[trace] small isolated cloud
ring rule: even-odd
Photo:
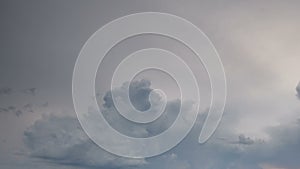
[[[238,136],[239,140],[238,143],[241,144],[250,145],[254,144],[255,141],[249,137],[244,136],[246,135],[241,134],[240,136],[239,134],[239,138]]]
[[[36,95],[37,91],[37,88],[32,87],[34,88],[24,89],[23,91],[24,93],[32,95]]]
[[[25,105],[20,107],[21,106],[13,106],[13,105],[6,107],[0,107],[0,114],[1,112],[6,113],[13,113],[18,117],[25,113],[34,113],[35,111],[34,112],[34,107],[38,107],[30,103],[26,104]],[[46,108],[48,105],[48,101],[46,106],[45,104],[44,106],[44,104],[39,107],[43,108]]]
[[[0,112],[8,112],[10,111],[6,108],[0,107]]]
[[[20,110],[17,110],[15,113],[16,116],[18,117],[24,113]]]
[[[24,112],[20,109],[19,109],[15,106],[9,106],[7,107],[2,107],[0,108],[0,112],[9,113],[13,113],[18,117],[22,115],[23,113]]]
[[[7,87],[4,87],[0,88],[0,95],[8,95],[12,94],[13,90],[11,88]]]
[[[10,95],[18,92],[19,91],[9,87],[3,87],[1,88],[0,89],[0,96],[3,95]],[[37,91],[37,88],[33,87],[31,88],[21,90],[22,93],[33,95],[36,95]]]

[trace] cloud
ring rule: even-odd
[[[143,79],[139,81],[134,81],[130,84],[126,82],[126,83],[123,84],[123,87],[117,88],[114,91],[116,95],[121,95],[121,97],[125,97],[127,93],[126,89],[125,91],[124,89],[126,85],[128,86],[129,84],[129,94],[130,100],[133,106],[137,109],[141,111],[144,111],[150,108],[149,95],[152,90],[150,87],[151,86],[151,82],[149,80]],[[109,108],[115,105],[113,103],[111,91],[110,91],[106,93],[103,99],[105,103],[104,102],[104,107]]]
[[[149,101],[149,95],[152,90],[150,87],[151,86],[151,82],[147,80],[143,79],[139,81],[133,81],[130,85],[129,87],[130,99],[134,107],[135,106],[138,110],[143,111],[144,111],[150,108],[151,105]]]
[[[118,157],[107,152],[101,149],[88,138],[82,129],[77,119],[73,117],[60,117],[51,115],[43,118],[39,120],[24,133],[25,137],[24,141],[27,147],[29,148],[31,157],[37,158],[60,164],[87,167],[120,168],[133,167],[141,167],[147,164],[146,159],[130,159]],[[186,101],[181,104],[179,100],[168,101],[164,113],[154,122],[147,124],[138,124],[130,122],[118,113],[118,112],[114,106],[111,95],[111,91],[108,91],[103,98],[104,102],[101,108],[103,115],[113,128],[126,135],[137,137],[147,137],[156,135],[169,128],[176,118],[181,105],[184,112],[185,111],[190,111],[192,106],[190,102]],[[130,95],[132,103],[135,107],[146,111],[149,107],[149,95],[151,90],[151,81],[145,80],[135,81],[130,85]],[[167,168],[170,168],[172,163],[172,168],[176,167],[182,169],[189,169],[189,164],[185,161],[180,161],[178,158],[168,159],[169,163],[162,164]],[[120,98],[124,98],[127,92],[123,86],[114,90]],[[133,151],[133,147],[125,145],[122,148]],[[88,116],[94,116],[95,114],[93,110],[89,110]],[[104,137],[109,133],[102,131],[101,133]],[[155,102],[160,101],[160,98],[156,98]],[[124,85],[129,85],[128,83],[124,83]],[[150,106],[157,106],[155,104]],[[180,125],[178,129],[180,131]]]
[[[189,160],[182,160],[177,154],[173,153],[167,153],[169,154],[165,154],[161,156],[160,155],[160,159],[156,161],[156,164],[152,164],[151,168],[156,168],[173,169],[191,169],[191,167],[188,161]]]
[[[300,166],[299,155],[300,157],[300,125],[297,121],[293,123],[287,124],[283,124],[278,126],[269,128],[268,131],[269,134],[271,139],[265,147],[258,147],[262,152],[260,156],[259,157],[264,160],[265,160],[271,164],[275,165],[279,167],[291,169],[298,169]]]
[[[13,90],[11,88],[7,87],[4,87],[0,89],[0,95],[8,95],[12,94]]]
[[[27,89],[24,89],[23,92],[27,94],[34,95],[36,95],[37,91],[37,88],[31,88]]]
[[[0,114],[1,112],[5,113],[9,113],[9,112],[14,114],[18,117],[25,113],[33,113],[37,110],[41,109],[42,108],[47,108],[49,104],[47,103],[49,102],[45,102],[42,104],[36,104],[28,103],[22,106],[18,105],[8,105],[1,107],[0,108]],[[3,95],[7,95],[16,94],[16,95],[21,93],[24,94],[28,94],[33,96],[34,97],[36,96],[37,92],[37,88],[32,88],[24,89],[20,91],[19,90],[8,87],[4,87],[0,88],[0,96]],[[26,98],[26,102],[29,100],[27,96]]]
[[[53,115],[51,116],[43,117],[43,118],[35,122],[35,124],[25,131],[24,135],[25,135],[24,141],[29,150],[31,157],[45,160],[50,162],[55,163],[66,165],[79,166],[89,168],[97,167],[112,168],[123,168],[143,165],[146,164],[146,161],[142,159],[130,159],[118,157],[107,152],[103,150],[93,143],[87,136],[82,129],[77,119],[73,117],[58,117]]]
[[[10,95],[17,92],[17,90],[12,89],[14,88],[7,87],[3,87],[1,88],[0,89],[0,95]],[[30,88],[26,89],[24,89],[20,92],[27,94],[34,95],[36,95],[37,91],[37,88]]]
[[[167,101],[165,110],[160,117],[156,120],[150,123],[146,124],[141,124],[133,123],[126,119],[119,113],[114,105],[111,92],[110,91],[105,94],[104,99],[103,107],[101,109],[104,116],[110,125],[117,130],[122,133],[129,136],[136,137],[148,137],[156,135],[166,130],[172,125],[176,118],[182,106],[182,111],[191,111],[193,102],[187,101],[183,101],[181,105],[181,100],[176,99]],[[141,79],[143,80],[133,81],[131,84],[125,83],[119,88],[114,89],[114,93],[120,100],[121,103],[125,97],[127,97],[126,85],[129,85],[129,94],[131,101],[132,105],[137,109],[144,111],[150,108],[150,106],[153,106],[155,111],[158,104],[162,98],[158,97],[151,103],[155,103],[152,105],[150,105],[149,99],[149,95],[152,90],[150,81],[145,79]]]
[[[300,82],[299,82],[296,88],[296,90],[297,94],[296,94],[299,99],[300,99]]]
[[[216,133],[205,145],[198,145],[197,140],[205,115],[199,116],[195,127],[185,140],[169,152],[158,157],[143,159],[130,159],[118,157],[108,153],[97,146],[86,136],[76,118],[72,117],[67,117],[47,116],[38,121],[25,132],[25,142],[30,152],[31,157],[37,158],[52,162],[59,164],[85,167],[88,168],[124,168],[133,167],[149,169],[152,168],[172,168],[185,169],[196,168],[219,169],[262,169],[271,166],[275,168],[298,169],[300,165],[298,158],[300,155],[300,124],[295,122],[294,124],[282,124],[278,126],[268,128],[265,132],[269,135],[270,139],[264,141],[246,136],[243,134],[238,135],[234,133],[234,126],[232,125],[236,119],[228,113],[225,113],[223,120]],[[176,100],[168,101],[165,112],[157,121],[149,124],[139,124],[131,123],[119,114],[114,106],[110,90],[104,97],[104,103],[101,108],[103,114],[107,121],[117,130],[127,135],[135,137],[147,137],[156,135],[169,127],[177,116],[180,106],[180,100]],[[151,82],[146,80],[142,80],[131,83],[130,90],[130,96],[133,105],[142,110],[148,109],[148,99],[151,88]],[[122,87],[116,89],[118,96],[124,97],[127,91]],[[187,102],[183,102],[182,106],[186,111],[191,105]],[[125,149],[132,150],[132,147],[128,146]],[[235,139],[228,141],[230,137]]]
[[[21,109],[17,109],[17,107],[15,106],[7,106],[9,107],[1,108],[0,107],[0,112],[9,113],[13,113],[18,117],[23,114],[23,111]]]
[[[10,111],[6,108],[0,108],[0,112],[8,112]]]
[[[300,124],[296,121],[293,123],[283,124],[266,129],[266,133],[269,135],[269,139],[265,141],[255,139],[241,135],[235,136],[238,140],[233,144],[225,138],[220,139],[218,135],[215,136],[203,145],[198,145],[191,140],[187,139],[177,147],[174,153],[181,154],[181,160],[187,160],[193,168],[224,169],[238,169],[242,168],[247,169],[261,169],[267,166],[271,166],[274,168],[295,169],[299,169],[300,163],[298,159],[300,155]],[[222,126],[220,126],[219,130],[223,131],[225,135],[232,135],[232,133],[225,133],[229,131],[222,130]],[[197,135],[197,133],[192,133],[192,135]]]
[[[247,137],[243,134],[239,135],[238,139],[239,139],[238,143],[241,144],[250,145],[254,144],[254,140],[249,137]]]

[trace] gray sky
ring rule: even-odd
[[[0,112],[0,167],[13,169],[24,168],[74,168],[78,167],[95,168],[158,168],[198,168],[202,165],[206,169],[221,168],[230,168],[295,169],[300,168],[300,164],[297,159],[300,153],[299,146],[300,140],[297,119],[299,118],[300,102],[295,89],[300,79],[300,33],[300,1],[258,1],[211,0],[203,1],[135,1],[131,0],[109,1],[34,1],[3,1],[0,9],[1,24],[0,31],[1,37],[0,88],[11,88],[12,92],[8,94],[0,94],[0,107],[6,109],[13,105],[16,109]],[[198,124],[184,142],[174,149],[158,157],[134,161],[117,157],[100,150],[96,152],[97,147],[88,141],[77,146],[77,136],[86,138],[71,128],[76,122],[72,99],[72,74],[75,62],[82,47],[88,38],[103,25],[119,17],[129,14],[147,11],[171,13],[187,19],[200,28],[212,41],[219,53],[224,66],[228,85],[227,103],[223,121],[213,138],[203,147],[199,146],[195,148],[202,121],[202,116],[198,119]],[[206,108],[210,98],[208,79],[204,69],[198,62],[194,62],[192,55],[178,43],[166,38],[153,36],[129,38],[107,55],[107,64],[100,67],[96,83],[103,98],[109,83],[102,79],[109,79],[114,64],[135,50],[147,47],[159,47],[176,52],[186,60],[197,73],[197,79],[201,85],[200,90],[203,101],[202,110]],[[173,80],[155,72],[146,72],[137,78],[146,78],[152,82],[152,88],[160,87],[174,99],[178,96],[176,85],[170,85]],[[62,131],[70,131],[72,140],[63,140],[71,143],[70,149],[52,148],[51,135],[55,132],[57,139]],[[89,151],[77,163],[73,163],[81,149]],[[26,91],[31,88],[37,88],[35,94]],[[44,142],[45,147],[40,147],[39,142]],[[65,129],[64,123],[72,123]],[[132,128],[124,126],[124,130],[131,130]],[[35,121],[44,126],[34,125]],[[107,107],[107,112],[114,111]],[[23,132],[30,132],[30,137]],[[156,127],[148,127],[154,131]],[[114,158],[117,162],[110,162]],[[29,140],[34,148],[30,147]],[[137,132],[144,131],[139,128]],[[240,137],[242,133],[246,138]],[[62,126],[56,128],[51,126]]]

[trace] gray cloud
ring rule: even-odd
[[[228,101],[226,105],[240,110],[238,120],[247,120],[248,124],[243,121],[239,123],[233,120],[222,127],[237,129],[239,133],[243,133],[248,136],[248,132],[261,133],[264,127],[277,120],[276,112],[280,112],[286,117],[290,117],[288,110],[294,110],[298,100],[293,104],[284,96],[287,89],[286,85],[290,85],[289,89],[295,90],[295,81],[298,77],[299,66],[295,63],[299,62],[299,44],[298,32],[299,28],[299,1],[254,1],[191,1],[187,3],[183,1],[148,1],[124,1],[116,3],[112,1],[108,2],[96,1],[90,2],[72,1],[30,1],[22,2],[8,1],[2,4],[3,19],[2,30],[1,71],[2,83],[6,85],[12,84],[19,88],[27,88],[23,85],[30,85],[42,87],[48,90],[44,94],[50,99],[59,102],[64,106],[72,107],[70,87],[73,67],[80,49],[88,37],[100,27],[111,20],[130,13],[146,11],[156,11],[167,12],[184,17],[197,25],[209,36],[219,52],[224,63],[226,74],[228,78]],[[292,127],[282,126],[273,129],[275,134],[268,133],[272,139],[262,146],[254,144],[250,146],[235,144],[220,143],[215,146],[220,150],[214,148],[214,143],[208,144],[202,149],[190,139],[186,142],[186,146],[180,148],[177,158],[186,158],[193,168],[200,168],[201,164],[210,163],[203,167],[208,169],[217,168],[260,168],[259,163],[275,161],[280,157],[265,148],[278,151],[278,147],[287,148],[285,142],[300,141],[295,138],[288,141],[281,140],[282,143],[273,143],[281,129],[286,128],[285,134],[295,135],[293,129],[286,129]],[[25,128],[28,124],[28,118],[36,119],[32,115],[16,121],[1,117],[2,121],[3,135],[10,132],[13,141],[18,133],[12,129]],[[208,158],[198,152],[186,155],[183,151],[193,152],[193,149],[208,154]],[[285,151],[284,155],[292,160],[299,161],[286,152]],[[110,113],[114,111],[113,107],[106,107],[105,112]],[[296,147],[292,149],[292,145],[300,147],[296,144],[290,145],[290,151],[299,151]],[[173,102],[169,109],[176,109],[177,103]],[[278,162],[286,165],[288,161],[278,159]],[[152,132],[148,129],[141,132],[147,135]],[[223,135],[235,135],[232,131],[228,131]],[[14,99],[9,105],[15,105],[18,99]],[[20,147],[14,143],[9,143],[10,147]],[[296,100],[294,96],[289,93],[290,99]],[[238,134],[232,139],[238,142]],[[3,112],[8,108],[1,105]],[[193,138],[198,136],[199,132],[195,132]],[[6,154],[5,150],[1,149],[1,154]],[[21,164],[18,168],[27,168]],[[3,102],[7,97],[1,97]],[[286,111],[281,108],[286,105]],[[286,80],[292,84],[285,84]],[[299,98],[299,89],[296,94]],[[271,115],[275,120],[271,121]],[[15,127],[21,124],[23,127]],[[153,131],[157,131],[153,125]],[[264,158],[260,157],[264,153]],[[31,168],[36,168],[34,164]]]
[[[0,89],[0,95],[8,95],[12,94],[13,90],[11,88],[7,87],[4,87]]]
[[[0,112],[8,112],[10,111],[6,108],[1,107],[0,110]]]
[[[149,97],[149,93],[153,90],[149,87],[151,86],[151,82],[147,80],[144,79],[140,81],[134,81],[130,84],[129,89],[129,95],[132,105],[136,107],[135,108],[141,111],[144,111],[150,108],[150,103],[148,99]],[[103,99],[105,101],[104,106],[108,108],[112,107],[113,106],[113,102],[111,92],[107,92]],[[127,92],[120,89],[123,91],[118,92]],[[128,85],[126,82],[124,85]]]
[[[27,147],[29,148],[31,157],[66,165],[81,166],[89,168],[94,167],[117,168],[135,167],[139,165],[139,168],[148,163],[142,159],[138,160],[123,158],[115,156],[101,149],[89,139],[81,128],[76,118],[72,117],[58,117],[52,115],[39,120],[24,133],[25,137],[24,141]],[[114,106],[111,96],[111,92],[107,92],[103,99],[105,100],[102,109],[102,113],[110,124],[119,131],[131,136],[138,137],[148,137],[159,133],[167,129],[173,122],[177,116],[180,106],[180,100],[169,101],[167,104],[166,109],[162,116],[154,122],[145,125],[139,124],[131,123],[119,114]],[[151,88],[151,81],[145,80],[135,81],[130,85],[130,95],[133,105],[145,110],[148,106],[148,99]],[[176,157],[177,158],[167,158],[170,162],[164,164],[165,168],[176,167],[179,169],[186,169],[190,168],[189,164],[185,161],[182,161]],[[126,89],[122,87],[115,89],[119,96],[125,97]],[[182,102],[183,110],[188,111],[190,106],[189,102]],[[131,147],[123,147],[128,149],[129,152]],[[92,111],[88,115],[94,115]],[[123,84],[128,86],[128,83]]]
[[[90,168],[96,167],[113,168],[122,168],[140,166],[146,164],[146,161],[142,159],[130,159],[118,157],[107,152],[101,149],[88,138],[82,129],[76,118],[72,117],[59,117],[51,115],[53,116],[44,117],[40,120],[39,120],[24,133],[25,137],[24,141],[27,147],[29,148],[31,157],[66,165],[80,166]],[[169,120],[165,117],[160,120],[160,125],[144,126],[135,125],[135,124],[130,125],[129,122],[119,115],[114,106],[111,96],[111,92],[107,92],[103,99],[104,100],[103,109],[103,113],[109,122],[113,122],[117,126],[114,126],[124,132],[125,131],[133,133],[132,135],[139,136],[148,136],[164,126],[171,123],[172,118],[168,118]],[[133,105],[140,109],[145,110],[148,106],[149,100],[148,102],[149,93],[152,89],[150,88],[151,82],[146,80],[134,81],[130,87],[130,95]],[[180,103],[176,101],[168,104],[169,112],[175,110]],[[125,96],[125,91],[123,87],[119,89],[117,89],[120,96]],[[32,108],[32,104],[28,104],[23,108]],[[92,111],[89,115],[93,115]]]
[[[31,88],[27,89],[24,89],[23,92],[27,94],[34,95],[36,95],[37,91],[37,88]]]
[[[296,88],[296,90],[297,94],[296,94],[299,99],[300,99],[300,82],[299,82]]]
[[[300,127],[299,123],[284,125],[268,128],[267,133],[271,138],[266,141],[258,140],[248,137],[243,134],[238,135],[234,134],[233,129],[227,128],[232,124],[234,119],[225,114],[224,119],[215,136],[207,143],[203,145],[199,145],[196,141],[205,115],[201,115],[198,119],[196,129],[192,131],[188,137],[173,150],[167,154],[155,158],[136,160],[117,157],[101,149],[92,142],[85,134],[82,130],[76,118],[70,117],[65,117],[49,116],[39,120],[25,132],[25,142],[30,151],[31,157],[37,158],[56,163],[65,165],[80,166],[88,168],[98,167],[109,168],[124,168],[128,167],[149,168],[176,168],[181,169],[198,168],[200,167],[210,169],[262,169],[264,165],[268,165],[290,169],[295,169],[299,168],[300,164],[297,159],[300,155],[300,134],[299,136]],[[140,125],[133,124],[121,117],[116,110],[113,104],[110,92],[107,92],[104,98],[104,103],[102,109],[104,115],[114,128],[128,135],[139,137],[147,137],[163,131],[172,124],[180,105],[178,100],[168,102],[167,109],[161,118],[155,123],[148,125]],[[135,105],[140,108],[146,108],[149,91],[151,91],[151,82],[146,80],[142,80],[133,82],[130,96]],[[232,136],[236,139],[230,141],[226,138],[220,139],[219,134]],[[124,88],[117,89],[120,96],[124,96]],[[187,103],[182,105],[188,107]]]
[[[191,103],[185,100],[181,105],[180,100],[174,99],[176,100],[170,100],[167,102],[166,109],[158,119],[153,122],[146,124],[140,124],[132,123],[126,119],[122,116],[120,114],[116,109],[113,103],[111,93],[110,91],[105,94],[103,107],[101,109],[104,116],[111,126],[122,133],[134,137],[148,137],[156,135],[166,130],[172,125],[176,118],[180,110],[180,105],[184,111],[189,111],[191,108]],[[129,95],[133,106],[134,106],[138,109],[142,110],[146,110],[150,108],[149,98],[149,94],[152,90],[150,81],[145,79],[141,79],[143,80],[134,81],[130,84],[129,91]],[[127,95],[126,87],[122,86],[122,87],[114,89],[115,94],[124,99]],[[122,85],[129,85],[127,82]],[[158,97],[156,101],[160,101]]]
[[[3,102],[5,103],[0,107],[0,113],[12,113],[16,115],[18,117],[25,113],[33,113],[37,111],[43,111],[49,106],[49,102],[47,102],[37,103],[39,102],[35,100],[38,99],[40,100],[38,101],[43,101],[37,97],[37,88],[29,88],[20,90],[7,87],[4,87],[0,89],[0,95],[4,95],[8,96],[9,95],[13,95],[8,97],[13,98],[24,98],[24,100],[19,103],[17,103],[11,104]],[[29,101],[35,103],[28,103]]]
[[[18,93],[18,90],[12,89],[14,88],[7,87],[4,87],[0,88],[0,95],[10,95],[14,93]],[[35,95],[37,94],[37,88],[33,87],[33,88],[24,89],[19,92],[26,94]]]
[[[239,138],[238,136],[239,140],[238,143],[241,144],[250,145],[254,144],[254,140],[249,137],[247,137],[243,134],[241,134],[240,136],[239,134]]]
[[[73,117],[67,117],[47,116],[49,117],[44,117],[40,120],[39,120],[24,133],[25,137],[24,141],[29,150],[30,155],[31,157],[41,159],[49,162],[66,165],[86,167],[87,168],[122,168],[138,166],[146,164],[146,161],[142,159],[128,159],[115,156],[103,150],[93,143],[87,136],[82,129],[77,119]]]
[[[24,113],[20,110],[17,110],[15,113],[16,116],[18,117]]]
[[[7,106],[9,107],[4,107],[0,108],[0,112],[9,113],[13,113],[18,117],[22,115],[23,113],[24,112],[20,109],[19,109],[15,106]]]
[[[141,111],[144,111],[150,108],[149,95],[152,90],[150,87],[151,86],[151,82],[147,80],[143,79],[139,81],[134,81],[130,84],[129,91],[129,95],[132,103],[136,108],[137,109]]]
[[[298,169],[300,166],[300,160],[299,162],[298,158],[300,155],[300,124],[296,122],[288,124],[283,124],[278,126],[269,128],[268,131],[269,134],[271,139],[268,143],[266,147],[261,146],[256,148],[259,153],[258,149],[262,149],[262,153],[257,156],[261,158],[257,160],[265,160],[270,163],[280,167],[291,169]],[[253,158],[255,158],[255,154],[253,154]]]
[[[271,169],[267,167],[272,165],[272,168],[297,169],[300,167],[300,163],[298,159],[300,155],[300,133],[299,135],[300,128],[300,124],[296,121],[288,124],[282,124],[273,127],[269,127],[266,132],[269,136],[269,140],[255,139],[248,137],[243,134],[234,136],[232,131],[222,129],[222,125],[228,126],[223,123],[219,128],[218,133],[205,144],[201,146],[191,139],[193,138],[197,138],[198,132],[192,132],[188,139],[187,139],[176,148],[173,152],[177,154],[181,154],[180,159],[188,161],[192,168],[224,169],[238,169],[242,168],[247,169]],[[228,141],[228,138],[219,137],[219,133],[229,136],[233,136],[239,141]]]

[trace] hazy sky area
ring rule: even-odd
[[[0,53],[0,169],[54,169],[58,168],[67,169],[226,169],[300,169],[300,47],[300,0],[279,0],[265,1],[261,0],[243,1],[238,0],[160,1],[109,0],[89,1],[67,0],[29,0],[25,1],[3,0],[1,4]],[[210,39],[219,53],[224,66],[227,80],[227,98],[225,112],[220,125],[214,135],[204,144],[198,144],[198,138],[210,99],[210,88],[208,76],[204,68],[191,52],[179,43],[169,38],[155,35],[136,36],[121,42],[108,53],[103,63],[99,67],[96,82],[99,104],[106,119],[116,129],[125,134],[138,137],[152,136],[161,132],[169,127],[176,117],[180,105],[176,99],[179,98],[178,87],[168,75],[152,70],[138,74],[133,85],[131,99],[135,107],[142,110],[149,108],[148,96],[151,89],[160,88],[168,95],[168,101],[165,114],[153,124],[140,126],[129,123],[120,116],[113,105],[109,87],[112,74],[117,64],[129,54],[139,49],[157,47],[174,52],[190,65],[200,86],[201,104],[201,112],[194,127],[187,137],[175,148],[159,156],[142,159],[131,159],[115,156],[103,150],[91,141],[83,131],[76,117],[72,100],[72,75],[74,66],[79,53],[84,44],[93,33],[110,21],[129,14],[148,11],[169,13],[185,18],[200,28]],[[121,88],[116,88],[121,96],[125,91]],[[129,151],[130,147],[123,147]]]

